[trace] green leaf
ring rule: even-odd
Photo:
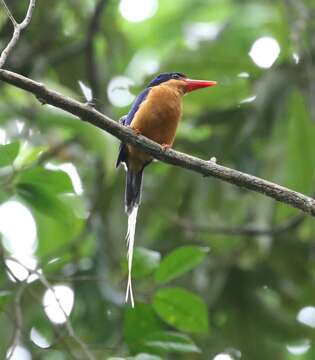
[[[160,263],[160,259],[161,257],[159,252],[158,252],[141,247],[136,247],[134,252],[133,267],[133,278],[142,278],[147,276],[157,269]],[[126,261],[123,263],[124,271],[127,272],[127,263]]]
[[[38,211],[47,215],[64,224],[69,226],[73,224],[73,213],[70,207],[64,202],[55,194],[48,191],[45,188],[31,184],[19,184],[17,187],[17,191],[20,196],[32,207]]]
[[[0,167],[8,166],[12,164],[17,156],[19,152],[20,145],[19,142],[15,142],[8,144],[4,145],[0,145]]]
[[[87,219],[89,215],[89,210],[84,197],[83,195],[77,195],[73,193],[67,193],[59,195],[59,198],[63,200],[70,208],[72,208],[73,213],[79,218],[83,219]]]
[[[145,353],[140,353],[136,355],[133,359],[134,360],[162,360],[162,358],[158,356]]]
[[[39,241],[36,253],[39,257],[46,257],[59,251],[62,253],[62,257],[55,263],[49,265],[49,269],[53,269],[62,267],[73,252],[73,249],[70,245],[72,241],[79,238],[85,224],[84,220],[74,217],[71,218],[71,226],[69,226],[64,221],[60,222],[58,219],[44,213],[42,211],[38,211],[32,207],[32,212],[35,218],[37,226],[37,232]],[[91,232],[88,237],[82,237],[82,241],[79,242],[76,247],[76,253],[85,256],[89,256],[93,250],[93,246],[95,246],[95,240]]]
[[[45,188],[51,192],[60,193],[65,193],[74,192],[72,182],[69,176],[66,172],[59,170],[52,170],[46,169],[42,167],[37,167],[28,169],[21,171],[17,179],[17,184],[31,184]]]
[[[203,261],[203,260],[209,251],[209,248],[205,247],[191,246],[184,246],[175,250],[165,257],[162,261],[160,265],[155,274],[155,278],[158,283],[166,283],[174,279],[191,270]]]
[[[18,159],[18,163],[21,167],[25,167],[30,165],[37,161],[44,152],[47,151],[48,147],[46,146],[39,146],[35,147],[27,148],[25,150],[23,147],[23,150],[20,155]]]
[[[131,350],[135,353],[143,351],[143,340],[147,335],[161,330],[160,325],[160,321],[156,316],[151,306],[152,305],[137,303],[134,309],[128,308],[125,313],[124,322],[124,336]]]
[[[3,203],[11,197],[11,194],[10,193],[6,191],[2,191],[2,189],[0,189],[0,204]]]
[[[153,334],[146,338],[145,345],[151,348],[155,349],[169,352],[192,353],[199,353],[200,350],[195,344],[187,335],[180,333],[168,331],[162,331]]]
[[[12,292],[4,290],[0,291],[0,312],[5,308],[6,304],[10,302],[12,300],[13,296]]]
[[[208,331],[208,314],[206,305],[202,299],[198,296],[181,288],[173,287],[160,289],[155,295],[153,301],[153,308],[160,317],[163,320],[168,324],[180,330],[185,331],[199,333],[204,333]]]

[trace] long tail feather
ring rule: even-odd
[[[135,236],[138,207],[140,203],[141,199],[142,181],[142,176],[143,170],[138,172],[127,169],[126,180],[125,205],[125,209],[128,216],[128,228],[126,237],[128,249],[127,257],[128,261],[128,277],[126,293],[125,301],[127,302],[130,295],[131,306],[134,307],[134,300],[132,286],[132,267],[133,255]]]
[[[136,208],[135,206],[129,215],[128,213],[128,229],[126,237],[128,249],[127,255],[128,263],[128,277],[126,293],[125,301],[127,302],[130,295],[130,299],[132,307],[134,307],[134,300],[132,286],[132,281],[131,277],[132,267],[133,255],[134,245],[135,235],[137,216],[138,210],[138,206],[136,206]]]

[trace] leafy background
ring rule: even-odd
[[[0,310],[0,357],[4,359],[13,345],[17,345],[11,359],[87,359],[81,347],[83,342],[96,359],[125,359],[148,360],[174,359],[257,360],[306,360],[315,358],[315,313],[314,220],[270,199],[194,173],[156,162],[146,169],[143,202],[139,212],[134,270],[136,302],[135,310],[123,303],[126,280],[125,242],[126,220],[123,204],[124,173],[114,167],[119,144],[117,139],[50,106],[43,106],[29,94],[2,83],[0,87],[0,231],[1,235]],[[176,149],[206,159],[216,156],[218,163],[268,179],[309,195],[314,192],[315,146],[315,90],[315,8],[313,0],[254,1],[240,0],[159,0],[157,12],[151,17],[135,23],[126,19],[146,6],[150,1],[38,0],[32,21],[8,61],[7,68],[38,80],[63,93],[85,101],[79,81],[92,89],[95,105],[99,110],[116,119],[127,112],[132,99],[157,72],[177,70],[195,78],[217,80],[220,86],[191,94],[184,99],[184,115],[175,145]],[[275,39],[281,47],[279,57],[267,68],[258,67],[248,54],[256,40],[266,36]],[[50,305],[43,303],[43,296],[61,286],[60,303],[69,302],[68,326],[64,315],[50,296]],[[12,26],[2,10],[0,16],[0,43],[2,48],[11,36]],[[9,5],[18,20],[24,16],[28,1],[11,0]],[[123,17],[123,2],[131,7]],[[55,314],[48,317],[49,305]],[[75,335],[68,328],[71,320]]]

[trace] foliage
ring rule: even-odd
[[[96,359],[150,360],[171,359],[213,359],[221,352],[235,360],[296,359],[307,360],[315,358],[314,315],[315,308],[313,240],[315,235],[314,220],[293,209],[253,193],[167,165],[155,162],[145,172],[143,202],[139,211],[134,262],[135,310],[123,302],[126,280],[125,242],[126,220],[123,203],[124,173],[114,169],[119,143],[117,139],[52,107],[43,106],[26,92],[0,83],[0,234],[1,238],[0,307],[0,358],[5,358],[20,325],[19,343],[36,359],[53,360],[73,358],[86,359],[82,347],[84,343]],[[177,70],[195,78],[217,80],[220,86],[190,94],[184,100],[184,114],[174,148],[207,159],[215,155],[219,163],[265,178],[309,195],[314,191],[315,172],[314,127],[315,108],[314,93],[314,12],[314,1],[160,0],[157,13],[152,18],[137,23],[128,21],[120,14],[118,1],[69,1],[57,0],[48,6],[46,1],[38,1],[31,23],[23,33],[6,66],[15,71],[40,81],[65,94],[86,102],[91,90],[96,108],[116,119],[128,112],[131,100],[157,72]],[[69,317],[76,336],[63,321],[57,325],[48,318],[42,300],[48,288],[57,285],[67,285],[74,291],[74,306]],[[254,42],[264,35],[276,39],[282,51],[273,65],[265,69],[258,67],[248,54]],[[23,204],[35,226],[35,235],[31,242],[29,233],[32,222],[25,223],[18,210],[8,213],[11,202]],[[11,35],[12,28],[3,10],[0,14],[1,48]],[[18,20],[24,17],[27,1],[12,0],[9,5]],[[110,87],[117,76],[127,77],[127,82]],[[22,270],[14,281],[14,257]],[[271,231],[280,225],[282,231]]]

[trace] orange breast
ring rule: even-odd
[[[137,129],[145,136],[161,144],[167,144],[172,145],[174,141],[177,127],[181,116],[182,108],[181,94],[176,89],[172,89],[170,86],[161,86],[153,87],[146,100],[142,103],[131,124],[131,127]]]
[[[166,85],[161,85],[152,88],[146,99],[139,108],[131,124],[131,128],[135,129],[143,135],[160,144],[167,144],[172,145],[174,141],[177,127],[181,117],[182,109],[182,95],[178,90]],[[152,159],[151,157],[142,151],[128,145],[130,164],[137,171],[143,164]]]

